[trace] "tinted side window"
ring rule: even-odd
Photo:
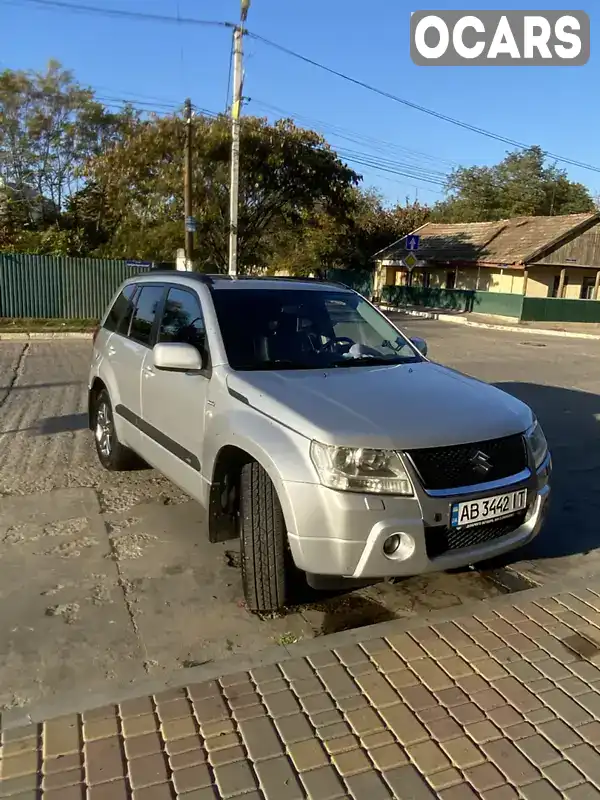
[[[196,347],[203,355],[206,351],[206,330],[201,306],[198,298],[188,291],[171,288],[168,293],[164,309],[158,338],[158,342],[168,342],[189,343]]]
[[[109,331],[118,331],[122,333],[124,326],[126,334],[133,307],[132,302],[136,287],[134,283],[126,286],[116,299],[111,308],[107,316],[103,327]]]
[[[163,295],[164,289],[162,286],[152,285],[142,286],[137,296],[136,307],[131,325],[130,338],[144,345],[149,346],[154,322]]]

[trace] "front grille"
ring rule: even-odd
[[[459,529],[443,526],[425,526],[425,539],[427,556],[431,560],[445,554],[445,553],[475,546],[494,540],[511,533],[523,524],[526,518],[527,510],[523,510],[517,514],[505,519],[501,519],[485,524]]]
[[[444,447],[412,450],[407,453],[413,464],[425,489],[435,490],[452,489],[507,478],[520,472],[527,467],[527,453],[524,438],[520,434],[507,437],[475,443]],[[483,470],[482,465],[488,468]]]

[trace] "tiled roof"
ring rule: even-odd
[[[599,218],[594,212],[550,217],[532,216],[492,222],[449,224],[427,223],[416,231],[421,238],[418,254],[423,260],[448,261],[469,261],[494,264],[521,264],[529,261],[542,250],[559,243],[569,234],[586,223]],[[376,260],[393,259],[406,254],[403,238],[375,255]]]

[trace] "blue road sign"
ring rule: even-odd
[[[185,227],[186,231],[191,232],[195,232],[196,230],[197,225],[196,220],[194,217],[186,217],[185,223]]]
[[[411,235],[406,238],[405,246],[406,250],[411,251],[418,251],[420,244],[420,235]]]

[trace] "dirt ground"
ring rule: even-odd
[[[208,544],[202,509],[152,469],[122,474],[109,473],[99,468],[86,422],[86,382],[91,344],[80,341],[0,343],[0,710],[22,707],[74,689],[94,691],[109,684],[120,689],[144,675],[160,676],[239,653],[249,654],[267,647],[398,617],[412,616],[496,595],[503,590],[487,574],[472,570],[381,584],[341,596],[304,596],[306,602],[274,618],[260,619],[244,609],[236,543]],[[571,385],[579,385],[600,417],[599,356],[594,342],[540,341],[521,345],[518,334],[466,330],[443,323],[406,320],[407,331],[428,337],[431,357],[486,379],[523,386],[550,377],[564,394],[565,415],[573,405]],[[557,553],[533,552],[520,562],[523,574],[553,572],[548,564]],[[583,489],[593,494],[600,469],[597,456],[589,461]],[[573,459],[573,442],[566,435],[562,445]],[[584,558],[580,551],[560,553],[562,559]],[[590,551],[595,548],[592,528],[588,529]],[[597,435],[597,419],[586,435]],[[572,483],[562,489],[572,493]]]

